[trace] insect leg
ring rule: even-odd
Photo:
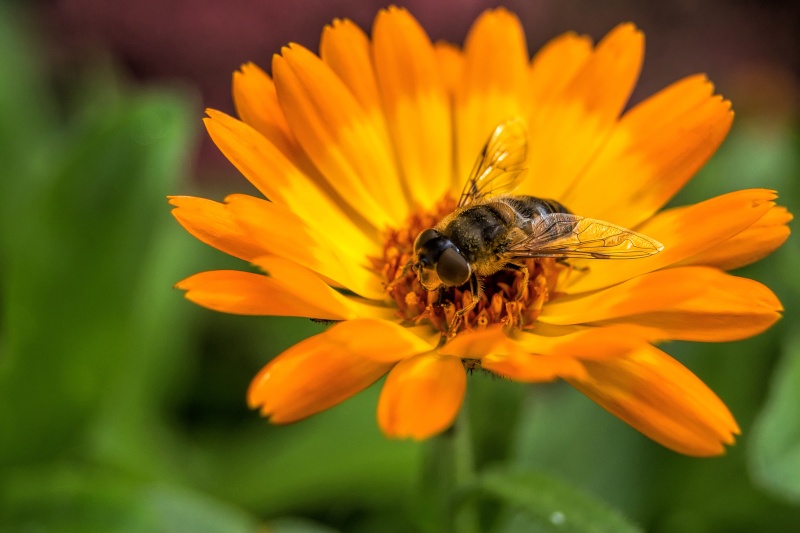
[[[528,267],[524,264],[513,263],[509,263],[505,265],[505,269],[514,270],[522,273],[523,277],[518,293],[516,296],[515,300],[519,301],[523,299],[528,289],[528,285],[530,280],[530,275]]]
[[[482,285],[476,276],[473,274],[469,280],[471,299],[470,303],[458,311],[456,313],[448,327],[448,336],[451,337],[455,335],[459,326],[463,316],[465,315],[475,307],[483,296],[483,289]]]
[[[437,293],[437,297],[436,306],[444,307],[448,302],[447,295],[447,291],[444,287],[440,287],[436,289]]]
[[[480,300],[483,295],[483,288],[477,277],[473,274],[469,279],[471,299],[470,304],[464,307],[455,314],[458,316],[463,316],[474,308]]]

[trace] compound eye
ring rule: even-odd
[[[441,281],[447,286],[460,286],[467,282],[471,274],[470,266],[465,258],[453,248],[447,248],[441,255],[436,265],[436,272]]]
[[[440,236],[439,232],[431,228],[425,230],[420,233],[415,241],[414,246],[414,250],[417,254],[423,246],[428,242]]]

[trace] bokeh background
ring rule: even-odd
[[[204,106],[234,112],[229,94],[232,71],[251,59],[269,71],[271,56],[290,41],[316,49],[321,28],[335,17],[348,17],[367,30],[382,3],[371,1],[140,0],[132,3],[91,0],[0,2],[0,531],[222,531],[438,531],[430,484],[437,471],[431,444],[385,440],[374,422],[378,385],[329,411],[289,427],[272,427],[246,408],[243,395],[252,376],[270,357],[324,327],[306,320],[228,316],[192,306],[171,285],[196,271],[243,266],[194,240],[170,217],[166,195],[192,194],[221,200],[226,194],[252,190],[207,140],[200,120]],[[704,345],[674,342],[665,346],[722,396],[742,426],[743,436],[725,456],[708,460],[683,457],[654,444],[564,384],[525,386],[477,373],[470,377],[468,398],[476,464],[488,471],[514,471],[519,485],[506,481],[466,499],[479,502],[484,527],[498,531],[585,530],[572,517],[587,511],[593,530],[610,529],[617,519],[650,532],[792,531],[800,529],[800,243],[794,236],[773,256],[739,273],[770,285],[785,305],[785,318],[765,334],[742,342]],[[633,20],[647,35],[647,55],[634,103],[682,76],[705,71],[738,112],[733,130],[716,156],[672,203],[679,205],[750,186],[776,189],[792,212],[800,214],[800,138],[798,134],[800,55],[800,8],[796,2],[682,1],[676,2],[506,1],[524,23],[531,52],[561,32],[573,30],[599,38],[620,21]],[[473,19],[494,1],[404,1],[433,38],[461,43]]]

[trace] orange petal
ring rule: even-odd
[[[288,123],[279,102],[274,82],[267,74],[253,63],[247,63],[234,73],[233,82],[233,94],[235,107],[241,120],[255,129],[262,135],[304,174],[317,184],[326,182],[303,150]]]
[[[318,291],[320,276],[291,260],[276,256],[263,256],[255,259],[254,263],[264,270],[270,278],[276,279],[285,285],[293,287],[296,292],[306,291],[307,298],[313,301],[319,293]],[[336,300],[345,304],[349,310],[349,317],[370,317],[388,320],[396,320],[396,308],[379,301],[365,299],[352,294],[345,294],[335,289],[332,293]],[[331,285],[328,279],[321,279],[324,283]],[[324,291],[328,293],[330,287]]]
[[[279,99],[289,123],[309,157],[325,176],[328,182],[351,207],[380,228],[387,224],[396,225],[404,221],[409,209],[397,172],[397,168],[380,107],[363,108],[340,77],[322,60],[300,45],[284,48],[282,55],[274,58],[272,66]],[[363,54],[349,56],[351,65],[341,68],[363,69],[361,76],[369,77],[372,70],[365,49]],[[351,25],[342,28],[355,28]]]
[[[238,225],[248,231],[254,241],[268,252],[260,255],[275,255],[289,259],[319,274],[325,278],[364,297],[379,300],[386,299],[385,291],[378,276],[370,269],[366,268],[367,256],[361,251],[355,249],[339,240],[328,240],[319,235],[309,227],[307,223],[282,206],[246,195],[231,195],[226,198],[227,205]]]
[[[636,106],[624,115],[598,156],[560,200],[575,212],[585,216],[609,221],[627,227],[634,227],[651,216],[675,194],[715,152],[730,128],[733,117],[729,102],[713,94],[713,86],[704,76],[698,75],[679,81]]]
[[[306,221],[321,235],[330,240],[342,239],[366,254],[379,255],[381,251],[377,243],[380,242],[379,232],[373,227],[358,223],[352,215],[341,208],[335,200],[335,194],[323,187],[302,171],[263,136],[246,124],[218,111],[207,110],[209,117],[203,120],[212,139],[222,152],[250,182],[270,200],[286,207]]]
[[[273,80],[261,69],[253,63],[245,63],[233,75],[233,98],[237,114],[243,122],[251,126],[263,135],[285,155],[290,158],[296,155],[299,147],[297,141],[288,125],[279,104]]]
[[[450,355],[462,359],[472,359],[479,360],[490,354],[526,353],[522,348],[507,336],[500,324],[485,328],[486,329],[461,332],[437,350],[441,355]]]
[[[773,206],[765,215],[745,230],[725,241],[677,264],[680,265],[704,265],[713,266],[726,270],[733,270],[755,262],[769,255],[786,241],[790,233],[787,223],[794,218],[783,206]]]
[[[625,357],[599,361],[584,361],[588,376],[579,380],[568,380],[572,385],[604,408],[650,438],[677,452],[694,456],[710,456],[724,453],[724,445],[734,444],[734,434],[739,434],[739,428],[726,406],[703,382],[677,361],[656,348],[645,347]]]
[[[438,66],[440,72],[449,97],[453,98],[456,91],[460,86],[462,78],[465,58],[460,48],[449,43],[443,42],[435,42],[434,49]]]
[[[661,332],[662,338],[703,341],[726,341],[746,338],[762,332],[780,318],[781,304],[767,287],[753,280],[732,276],[714,268],[702,267],[680,267],[651,273],[594,293],[559,299],[545,306],[539,320],[546,323],[559,324],[595,323],[596,325],[631,324]]]
[[[518,343],[506,336],[502,328],[498,325],[481,330],[461,333],[438,350],[442,355],[450,355],[463,359],[480,359],[482,368],[512,380],[530,382],[551,381],[559,377],[583,377],[583,367],[579,361],[569,357],[533,354],[527,351]]]
[[[665,245],[662,251],[650,257],[627,260],[597,260],[581,262],[589,268],[583,275],[576,273],[570,278],[567,290],[570,294],[606,287],[652,271],[670,266],[713,247],[740,233],[765,215],[773,207],[774,192],[762,189],[751,189],[726,194],[688,207],[668,210],[659,214],[635,230],[654,239]]]
[[[466,372],[460,360],[453,357],[436,354],[425,354],[400,361],[390,372],[382,390],[378,406],[378,417],[379,425],[387,436],[401,438],[425,439],[446,429],[452,424],[460,408],[466,387]]]
[[[328,183],[351,208],[378,228],[388,225],[395,226],[404,221],[408,213],[408,205],[405,201],[392,152],[382,127],[375,119],[375,113],[368,115],[343,82],[320,58],[297,44],[283,49],[282,56],[274,56],[273,69],[278,97],[289,124],[308,156],[325,177]]]
[[[324,410],[337,404],[372,384],[392,367],[393,362],[379,361],[371,357],[372,353],[387,351],[394,354],[398,358],[407,355],[403,351],[407,346],[393,347],[391,342],[398,339],[388,336],[380,337],[373,332],[388,333],[385,328],[376,328],[375,321],[351,321],[336,325],[325,332],[305,340],[288,349],[263,368],[253,380],[248,391],[248,403],[251,408],[259,408],[262,416],[270,416],[273,423],[286,423],[295,421]]]
[[[372,52],[378,84],[397,158],[405,181],[408,185],[412,201],[424,208],[431,208],[452,187],[453,179],[452,129],[448,94],[433,46],[421,26],[404,8],[391,7],[379,12],[374,22]]]
[[[412,328],[406,328],[394,321],[370,318],[361,318],[340,323],[325,332],[326,343],[335,345],[342,350],[351,353],[359,358],[367,359],[382,363],[392,363],[418,355],[430,352],[436,347],[412,331]]]
[[[546,44],[535,54],[530,66],[531,78],[530,86],[531,92],[530,97],[532,105],[536,107],[544,105],[562,92],[592,54],[593,48],[591,39],[587,36],[582,36],[569,32],[554,38]]]
[[[364,119],[370,123],[373,133],[380,138],[379,147],[383,153],[384,163],[391,165],[391,171],[387,173],[384,169],[362,169],[367,175],[365,182],[367,187],[382,205],[400,203],[405,209],[398,210],[402,217],[407,215],[407,200],[402,181],[397,173],[397,163],[393,158],[392,143],[386,122],[371,56],[371,46],[367,35],[351,21],[338,19],[324,29],[320,44],[320,55],[322,59],[349,89],[364,111]],[[350,154],[362,160],[365,155]],[[370,172],[383,172],[379,175],[371,175]],[[366,146],[365,150],[375,150],[371,146]],[[367,157],[376,157],[371,152]]]
[[[492,354],[484,358],[481,362],[481,367],[494,373],[501,377],[521,382],[548,382],[560,378],[581,378],[585,376],[585,370],[581,361],[575,358],[559,356],[553,356],[522,353],[512,354]]]
[[[632,24],[622,24],[613,29],[597,46],[593,53],[583,62],[569,83],[545,104],[539,105],[534,101],[529,119],[530,143],[528,172],[530,176],[518,192],[548,198],[560,198],[605,143],[629,98],[639,74],[643,57],[644,37]]]
[[[293,316],[331,320],[343,320],[357,316],[346,298],[331,288],[310,272],[295,265],[295,279],[286,281],[251,273],[227,270],[200,272],[176,284],[176,288],[186,290],[186,298],[200,305],[218,311],[236,314],[250,315]]]
[[[554,325],[539,321],[534,330],[517,332],[514,336],[514,341],[524,350],[530,353],[587,359],[615,357],[629,352],[649,343],[668,339],[667,335],[657,329],[631,324],[617,324],[600,327],[590,327],[571,325]]]
[[[335,19],[332,24],[324,28],[320,43],[320,57],[341,80],[366,112],[381,111],[381,102],[370,54],[370,46],[368,37],[356,24],[349,20]]]
[[[466,39],[464,50],[464,66],[461,80],[455,91],[456,174],[459,178],[458,191],[466,178],[489,135],[499,124],[513,117],[527,117],[530,105],[529,75],[529,60],[524,31],[517,17],[503,8],[486,11],[475,21]]]
[[[171,212],[181,225],[192,235],[201,241],[228,254],[246,261],[251,261],[256,257],[263,255],[267,252],[244,230],[234,221],[227,207],[223,204],[202,198],[183,196],[170,196],[169,201],[175,208]]]

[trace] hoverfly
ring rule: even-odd
[[[412,268],[424,288],[428,291],[469,284],[473,301],[457,312],[451,331],[461,317],[478,303],[483,293],[482,279],[503,269],[519,270],[523,275],[523,286],[527,285],[529,274],[525,261],[530,258],[583,259],[628,259],[648,257],[663,250],[663,245],[649,237],[611,223],[575,215],[559,202],[525,195],[511,195],[521,181],[527,154],[527,130],[521,118],[514,118],[497,125],[478,157],[464,187],[455,211],[443,218],[435,227],[423,230],[415,240],[412,258],[404,269]]]

